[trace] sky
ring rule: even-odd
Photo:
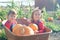
[[[22,4],[26,6],[27,5],[29,5],[29,2],[31,6],[35,4],[33,0],[14,0],[14,2],[22,2]],[[1,6],[6,6],[7,4],[10,5],[10,3],[1,3],[2,2],[7,2],[12,0],[0,0],[0,7]]]

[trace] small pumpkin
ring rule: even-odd
[[[30,25],[29,23],[29,28],[30,26],[33,30],[34,31],[38,31],[38,26],[35,24],[31,23]]]
[[[48,21],[53,21],[53,17],[48,17]]]

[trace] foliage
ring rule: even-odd
[[[60,25],[55,24],[51,22],[46,22],[46,24],[45,25],[51,29],[54,31],[52,32],[56,32],[60,31]]]
[[[58,18],[60,15],[60,5],[58,3],[57,5],[57,9],[58,10],[54,11],[54,17],[53,15],[54,19],[58,19]]]
[[[4,29],[1,29],[2,33],[0,33],[0,40],[7,40],[6,37],[6,35]]]
[[[49,14],[47,12],[45,7],[42,9],[43,13],[43,17],[47,22],[47,20],[49,16]]]

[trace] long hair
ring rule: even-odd
[[[39,8],[35,8],[32,13],[31,17],[31,21],[35,20],[34,19],[33,17],[35,12],[38,11],[42,13],[42,12]]]

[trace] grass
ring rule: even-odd
[[[51,29],[54,31],[52,32],[59,32],[60,30],[60,25],[55,24],[51,22],[46,22],[46,24],[45,25]]]
[[[1,30],[0,35],[0,40],[7,40],[6,37],[6,35],[4,29],[0,29]]]

